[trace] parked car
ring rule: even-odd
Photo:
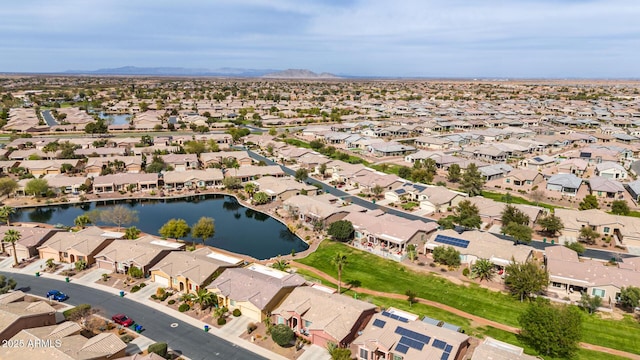
[[[57,290],[51,290],[46,293],[46,297],[49,299],[52,299],[59,302],[67,300],[70,297],[64,293]]]
[[[112,316],[112,320],[116,323],[123,326],[128,327],[134,324],[134,321],[130,318],[125,315],[125,314],[117,314]]]

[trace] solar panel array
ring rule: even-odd
[[[452,345],[447,345],[445,349],[445,352],[449,352],[450,353],[452,351],[453,347]]]
[[[386,311],[384,311],[383,310],[382,315],[388,317],[392,319],[398,320],[402,322],[408,323],[408,319],[404,318]]]
[[[447,344],[446,342],[436,339],[434,339],[434,341],[432,345],[433,347],[444,350],[446,348]]]
[[[386,322],[382,320],[378,319],[375,319],[372,325],[383,329],[386,324]]]
[[[395,331],[396,334],[416,340],[421,343],[428,344],[432,338],[430,337],[402,327],[398,326]]]
[[[532,159],[538,162],[542,162],[545,161],[541,158],[539,157],[535,157]]]
[[[401,344],[397,344],[395,348],[395,350],[401,353],[406,354],[409,348],[408,346]]]
[[[441,356],[440,360],[448,360],[450,355],[450,353],[444,352]]]
[[[437,242],[445,244],[463,248],[467,248],[470,242],[469,241],[451,237],[443,235],[437,235],[435,239],[435,242]]]
[[[421,351],[425,345],[424,343],[416,340],[414,340],[405,336],[402,336],[399,341],[399,343],[408,346],[417,350]]]

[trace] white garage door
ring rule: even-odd
[[[154,275],[154,282],[158,284],[163,287],[169,287],[169,279],[161,276],[156,275],[155,277]]]

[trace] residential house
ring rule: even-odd
[[[612,179],[599,176],[593,176],[588,179],[588,183],[591,194],[597,196],[598,198],[613,199],[622,199],[624,194],[625,190],[624,186],[618,181]]]
[[[290,178],[278,178],[271,176],[264,176],[252,181],[257,187],[256,192],[265,192],[272,200],[278,200],[283,201],[293,196],[304,194],[308,196],[316,195],[322,191],[316,187]]]
[[[26,169],[28,173],[32,174],[34,177],[38,177],[42,175],[53,174],[60,174],[62,173],[61,169],[63,164],[67,164],[71,165],[72,169],[77,169],[79,161],[78,159],[56,159],[54,160],[26,160],[20,162],[20,167]]]
[[[365,168],[353,174],[348,180],[348,185],[359,188],[364,192],[368,192],[371,193],[373,189],[378,186],[385,190],[390,190],[399,186],[406,181],[396,175],[390,174],[386,174]]]
[[[576,241],[580,236],[580,231],[582,227],[589,226],[599,234],[612,237],[616,244],[624,246],[640,247],[640,218],[609,214],[599,209],[584,210],[580,211],[558,208],[553,213],[560,218],[564,226],[561,232],[562,237],[567,241]]]
[[[334,222],[342,219],[349,214],[348,212],[329,204],[315,198],[302,195],[297,195],[289,198],[283,202],[282,207],[291,217],[299,219],[302,222],[309,224],[314,227],[319,226],[324,228]]]
[[[145,275],[149,275],[150,270],[161,260],[171,252],[184,250],[185,244],[172,241],[162,240],[148,235],[135,240],[120,240],[114,241],[97,254],[95,256],[96,263],[98,268],[105,269],[120,273],[127,273],[130,267],[134,266],[142,270]]]
[[[625,188],[631,196],[631,198],[637,203],[635,204],[640,203],[640,180],[636,180],[631,182],[623,184]]]
[[[596,165],[595,170],[595,175],[600,176],[604,178],[623,180],[627,178],[627,171],[623,166],[618,163],[609,161],[605,161]]]
[[[29,259],[38,255],[38,247],[53,236],[53,235],[62,230],[35,227],[21,226],[0,226],[0,234],[4,234],[9,230],[16,230],[21,234],[20,239],[15,244],[16,256],[19,261]],[[3,240],[0,244],[3,252],[7,252],[11,258],[13,255],[13,245]]]
[[[199,162],[196,154],[169,154],[165,155],[160,155],[165,164],[172,167],[174,171],[184,171],[199,168]]]
[[[363,360],[396,359],[412,360],[417,359],[436,359],[459,360],[464,359],[470,346],[470,337],[460,332],[441,327],[421,321],[408,319],[400,315],[386,311],[374,315],[362,332],[352,344],[357,347],[356,359]]]
[[[143,191],[152,190],[158,188],[158,174],[154,173],[141,173],[137,174],[127,173],[118,173],[116,174],[97,176],[93,178],[93,192],[98,194],[101,193],[121,192],[130,191]]]
[[[544,181],[544,176],[540,173],[538,171],[525,169],[515,169],[510,172],[504,176],[503,181],[505,188],[511,188],[514,190],[521,190],[529,192],[533,186],[536,186]]]
[[[126,355],[127,344],[123,342],[117,334],[110,332],[104,332],[89,338],[82,335],[82,327],[74,322],[67,321],[60,324],[24,329],[9,339],[10,343],[24,344],[24,346],[0,348],[0,359],[19,359],[42,360],[57,359],[80,360],[104,360],[117,359]]]
[[[570,159],[561,162],[557,166],[557,170],[558,174],[572,174],[578,176],[582,176],[585,174],[588,167],[588,162],[581,159]]]
[[[93,158],[98,157],[102,158],[107,157],[117,157],[115,156],[123,157],[128,155],[128,151],[127,148],[115,147],[98,147],[100,148],[95,148],[77,149],[74,151],[75,155],[83,157],[89,157]]]
[[[138,173],[142,171],[142,156],[114,156],[116,157],[108,158],[92,157],[88,158],[84,167],[84,172],[91,175],[98,175],[102,173],[102,171],[108,168],[112,168],[116,171],[123,171],[129,173]]]
[[[255,180],[261,177],[266,176],[271,176],[281,178],[285,176],[283,169],[278,165],[260,166],[250,165],[248,166],[243,166],[237,169],[226,169],[224,173],[224,177],[234,177],[240,179],[241,182],[244,183]]]
[[[502,202],[495,201],[491,199],[480,196],[470,197],[469,201],[479,209],[479,214],[484,224],[492,225],[497,222],[501,222],[502,214],[507,206],[509,205],[514,207],[529,217],[530,221],[529,226],[533,226],[538,218],[546,214],[546,209],[541,207],[521,204],[509,204]]]
[[[425,243],[424,248],[425,254],[433,251],[436,247],[443,246],[451,246],[460,252],[461,263],[471,266],[479,259],[488,259],[495,266],[501,269],[507,266],[513,261],[519,263],[523,263],[533,258],[534,249],[526,245],[514,245],[513,241],[500,238],[490,233],[476,230],[466,231],[459,233],[452,229],[436,231],[429,240]]]
[[[54,174],[50,174],[43,177],[47,182],[50,189],[59,194],[74,194],[76,195],[80,193],[82,188],[88,189],[91,184],[91,180],[89,178],[80,176],[67,176],[62,174],[58,175]],[[20,184],[22,189],[27,186],[25,182],[24,185]]]
[[[375,312],[375,305],[333,292],[333,289],[319,288],[307,286],[302,286],[294,289],[272,312],[272,319],[275,324],[286,324],[300,337],[323,348],[330,342],[346,348],[356,337],[359,331],[363,329]]]
[[[31,328],[56,324],[56,309],[44,301],[25,301],[26,294],[19,290],[1,294],[0,295],[0,341],[5,343],[21,331],[21,330]],[[13,348],[10,346],[1,346],[0,351],[8,348]],[[1,351],[0,358],[9,359],[9,357],[3,357]],[[21,357],[13,357],[16,359]],[[21,347],[15,347],[21,349]]]
[[[550,289],[559,292],[561,296],[569,296],[573,293],[579,294],[586,293],[591,296],[597,296],[602,299],[603,303],[611,306],[617,303],[620,297],[622,287],[640,287],[640,270],[634,264],[640,263],[637,258],[629,260],[628,265],[626,259],[617,266],[606,266],[604,262],[588,259],[580,259],[577,252],[559,245],[545,248],[545,264],[549,273]]]
[[[225,160],[230,159],[235,159],[239,166],[247,166],[253,164],[253,160],[249,155],[247,151],[219,151],[221,152],[200,153],[200,160],[204,168],[219,167],[223,164]]]
[[[511,172],[513,168],[509,165],[502,163],[498,164],[483,166],[479,167],[478,170],[486,181],[491,181],[497,179],[502,178]]]
[[[224,306],[231,310],[239,309],[243,316],[247,316],[251,321],[260,322],[269,317],[272,312],[294,288],[304,285],[307,280],[296,274],[292,274],[259,264],[253,264],[245,268],[231,268],[226,270],[207,287],[208,291],[215,294],[218,298],[218,306]]]
[[[166,256],[150,269],[150,272],[152,281],[166,288],[170,288],[185,293],[196,293],[208,285],[215,278],[228,268],[239,266],[244,262],[243,259],[216,252],[206,247],[191,252],[173,251],[169,252]]]
[[[387,214],[351,212],[343,219],[352,222],[354,229],[354,244],[358,247],[385,257],[400,261],[406,257],[407,246],[412,244],[420,248],[427,239],[428,234],[436,230],[438,226],[435,222],[425,222],[418,220],[409,220],[395,215]]]
[[[92,226],[77,232],[57,232],[37,248],[40,259],[52,259],[57,262],[75,263],[76,261],[83,260],[90,266],[95,263],[95,256],[115,240],[122,237],[124,233],[107,232],[98,227]]]
[[[163,188],[168,190],[197,189],[208,189],[222,186],[224,176],[222,170],[214,168],[208,168],[204,170],[169,171],[164,173],[161,180],[164,185]]]
[[[547,181],[546,189],[550,191],[555,191],[559,192],[563,195],[574,196],[578,193],[579,189],[582,184],[582,179],[573,174],[558,174],[550,177]]]
[[[417,151],[416,147],[401,144],[396,142],[383,142],[377,143],[370,144],[367,148],[368,151],[372,153],[376,156],[384,157],[391,156],[403,156]]]

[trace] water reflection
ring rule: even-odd
[[[44,208],[40,207],[42,208],[37,208],[33,211],[28,213],[28,217],[31,222],[33,222],[48,223],[51,219],[55,211],[53,208],[49,208],[49,207]]]

